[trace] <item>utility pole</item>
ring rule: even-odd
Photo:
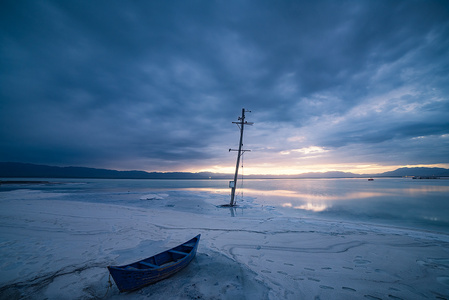
[[[240,162],[240,158],[243,154],[245,152],[251,150],[242,150],[243,143],[243,139],[244,125],[254,125],[252,124],[254,123],[245,121],[245,112],[252,112],[243,108],[242,109],[242,113],[241,117],[238,118],[238,122],[231,122],[238,125],[240,129],[240,137],[239,146],[238,150],[230,149],[228,150],[231,151],[238,151],[234,180],[229,183],[229,185],[231,189],[231,196],[230,205],[231,207],[235,205],[235,192],[237,184],[238,175],[238,171]]]

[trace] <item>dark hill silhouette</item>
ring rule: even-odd
[[[0,162],[0,177],[7,178],[93,178],[116,179],[232,179],[233,174],[227,174],[207,172],[194,173],[184,172],[149,172],[133,170],[134,171],[122,171],[82,167],[62,167],[24,163],[10,162]],[[449,176],[449,169],[439,168],[400,168],[396,170],[378,174],[368,174],[362,175],[351,173],[338,171],[322,173],[317,172],[294,175],[254,175],[246,176],[246,178],[349,178],[372,177],[391,177],[414,176],[434,176],[438,177]]]
[[[60,167],[25,163],[5,162],[0,162],[0,177],[14,177],[46,178],[93,178],[116,179],[207,179],[212,178],[216,179],[221,178],[229,178],[229,175],[223,174],[204,172],[199,173],[177,172],[169,172],[165,173],[161,172],[129,171],[122,171],[103,169],[80,167]]]
[[[400,168],[393,171],[383,173],[378,175],[379,176],[433,176],[440,177],[445,176],[449,176],[449,169],[441,168],[429,168],[423,167],[409,168],[403,167],[405,168]]]

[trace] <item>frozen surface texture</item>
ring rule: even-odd
[[[449,299],[449,236],[441,233],[412,230],[359,223],[302,218],[283,215],[280,210],[244,203],[238,209],[218,208],[225,200],[224,195],[201,192],[178,192],[165,191],[158,194],[136,193],[63,194],[28,190],[0,192],[0,299],[126,299],[266,299]],[[129,263],[155,254],[185,241],[199,233],[203,234],[197,256],[187,268],[170,278],[132,293],[120,294],[114,284],[109,290],[107,265]],[[96,201],[85,201],[89,197],[96,197]]]

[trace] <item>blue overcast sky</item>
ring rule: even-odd
[[[134,169],[153,171],[202,171],[232,172],[236,154],[227,150],[238,146],[238,128],[234,124],[243,107],[252,111],[246,118],[256,124],[245,130],[245,147],[253,151],[245,154],[245,167],[248,173],[295,173],[336,170],[369,173],[391,170],[401,166],[449,166],[449,1],[259,1],[4,1],[0,2],[0,160],[67,166],[85,166],[125,170]]]

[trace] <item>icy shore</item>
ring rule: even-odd
[[[0,299],[148,299],[294,299],[449,299],[449,236],[441,233],[403,229],[358,223],[300,218],[285,215],[275,209],[242,203],[242,207],[235,209],[217,208],[226,199],[220,194],[193,192],[175,192],[165,191],[148,195],[143,193],[78,195],[69,200],[67,195],[29,190],[0,192]],[[114,284],[109,290],[107,265],[124,264],[153,255],[185,241],[199,233],[202,237],[197,256],[188,267],[171,278],[132,293],[120,294]],[[89,197],[101,197],[93,201],[78,201]]]

